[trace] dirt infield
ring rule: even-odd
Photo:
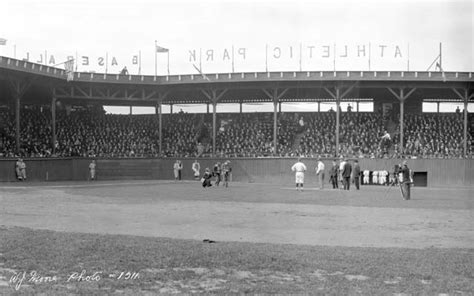
[[[472,248],[474,241],[472,188],[455,188],[441,189],[413,188],[411,201],[403,201],[397,188],[377,187],[363,187],[361,191],[320,190],[308,188],[302,193],[295,192],[294,188],[275,185],[233,183],[230,188],[216,188],[204,189],[194,182],[138,182],[60,183],[36,184],[5,184],[0,194],[0,225],[73,232],[108,234],[124,234],[185,239],[290,244],[330,246],[420,248],[434,247],[441,248]]]

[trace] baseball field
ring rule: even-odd
[[[221,294],[261,293],[342,295],[474,295],[474,209],[473,188],[412,188],[412,201],[402,200],[398,187],[364,186],[359,190],[344,191],[326,188],[320,191],[312,183],[302,192],[296,192],[292,184],[275,185],[250,183],[232,183],[229,188],[217,187],[203,189],[197,181],[100,181],[92,182],[4,183],[0,188],[0,295],[7,295],[123,295],[190,294],[194,293]]]

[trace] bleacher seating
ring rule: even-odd
[[[47,107],[34,107],[28,106],[21,109],[21,156],[31,157],[159,157],[159,138],[158,119],[156,115],[109,115],[100,110],[87,110],[67,112],[61,109],[57,111],[55,154],[51,142],[51,113]],[[273,139],[273,113],[218,114],[216,134],[216,155],[225,157],[306,156],[334,157],[335,153],[335,135],[336,115],[333,111],[321,113],[279,113],[278,118],[278,150],[276,154]],[[420,158],[457,158],[463,156],[463,114],[406,114],[404,128],[404,149],[398,148],[399,138],[398,133],[393,134],[391,154],[383,150],[380,143],[384,130],[384,122],[381,114],[370,112],[343,112],[340,119],[340,144],[338,153],[350,157],[400,157],[401,155]],[[195,114],[179,113],[171,115],[163,115],[162,145],[163,157],[184,157],[209,156],[212,152],[212,114]],[[16,157],[15,128],[14,111],[5,108],[0,110],[1,121],[0,132],[0,156],[5,157]],[[472,135],[468,131],[468,155],[472,156]]]

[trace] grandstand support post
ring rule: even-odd
[[[208,98],[213,107],[213,119],[212,140],[212,156],[215,157],[216,155],[216,114],[217,104],[218,102],[223,96],[227,91],[229,89],[223,89],[220,93],[215,89],[208,90],[202,89],[201,88],[201,92]]]
[[[163,140],[162,133],[162,103],[164,99],[165,99],[169,92],[165,92],[163,93],[158,93],[158,98],[156,107],[155,111],[159,112],[158,113],[159,137],[159,157],[162,157],[162,144]]]
[[[56,152],[56,107],[57,98],[56,97],[56,91],[54,87],[53,90],[53,96],[51,102],[51,117],[52,139],[52,153],[55,154]]]
[[[277,109],[280,100],[283,96],[288,90],[288,88],[283,89],[279,94],[278,88],[273,88],[272,92],[266,89],[262,89],[262,90],[272,101],[274,106],[273,135],[273,144],[274,148],[273,153],[275,156],[278,152],[278,140],[277,142],[278,135],[278,131],[277,118],[278,114]]]
[[[157,103],[158,118],[159,132],[159,155],[161,158],[162,154],[162,101],[160,98]]]
[[[322,88],[336,101],[336,132],[335,130],[336,136],[336,148],[335,155],[336,157],[339,153],[339,141],[340,119],[340,103],[343,98],[356,86],[356,83],[354,83],[345,90],[344,90],[342,94],[341,93],[342,87],[338,86],[335,86],[335,92],[332,92],[331,90],[326,87]]]
[[[460,99],[462,99],[464,104],[463,117],[463,154],[466,159],[467,155],[467,124],[468,120],[467,115],[467,111],[468,103],[469,99],[473,98],[474,94],[468,95],[468,90],[467,88],[463,89],[463,92],[461,92],[457,89],[456,88],[452,88],[452,89]]]
[[[16,152],[19,156],[20,154],[20,115],[21,99],[31,84],[31,80],[22,81],[13,79],[9,80],[9,81],[12,91],[13,96],[15,101],[15,130],[16,138],[15,136],[16,142]]]
[[[405,94],[404,90],[406,89],[402,88],[399,88],[399,92],[398,93],[394,90],[391,88],[386,88],[399,100],[400,104],[400,132],[399,147],[399,151],[403,153],[404,145],[404,103],[407,98],[417,89],[415,88],[409,89],[407,93]]]

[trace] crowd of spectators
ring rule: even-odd
[[[339,155],[343,155],[357,157],[368,157],[378,155],[382,152],[380,145],[380,138],[383,132],[384,126],[381,115],[374,113],[360,113],[349,112],[345,113],[341,113],[339,135]],[[327,157],[333,156],[336,149],[336,139],[335,135],[336,125],[336,115],[334,111],[327,113],[317,113],[307,114],[305,119],[306,125],[306,130],[300,142],[300,150],[296,152],[301,155],[316,156],[320,155]]]
[[[278,149],[275,154],[273,138],[273,113],[217,114],[216,151],[217,156],[234,157],[297,156],[332,157],[336,154],[351,157],[363,157],[370,158],[407,156],[421,158],[457,158],[463,156],[463,114],[406,114],[404,124],[404,148],[399,150],[399,129],[390,132],[392,136],[390,150],[383,150],[380,139],[384,133],[386,122],[378,112],[341,112],[340,123],[339,151],[335,154],[336,140],[335,134],[336,122],[336,112],[322,112],[320,113],[279,113],[278,118]],[[50,110],[43,107],[26,106],[21,110],[20,155],[16,154],[14,111],[6,108],[0,110],[0,157],[159,157],[159,124],[157,115],[110,115],[99,109],[67,112],[62,109],[57,111],[56,122],[56,141],[53,148]],[[162,129],[162,157],[185,157],[208,156],[212,154],[212,114],[189,114],[181,112],[173,115],[163,114]],[[468,156],[472,156],[472,135],[468,132]]]

